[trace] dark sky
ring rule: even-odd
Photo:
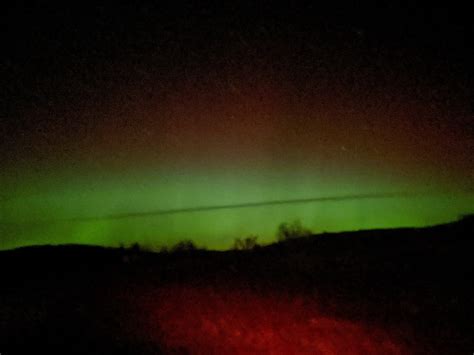
[[[473,28],[469,12],[461,7],[381,4],[377,7],[345,6],[320,7],[312,4],[277,7],[271,2],[248,5],[205,6],[200,3],[168,6],[153,4],[106,7],[38,5],[3,5],[1,74],[4,82],[1,93],[2,115],[2,148],[13,149],[15,160],[25,152],[27,143],[32,141],[40,145],[31,152],[37,158],[49,154],[40,142],[48,142],[63,149],[66,144],[63,140],[78,139],[93,139],[87,134],[108,123],[89,123],[91,113],[101,109],[101,116],[108,116],[113,109],[119,111],[131,109],[127,101],[143,101],[142,106],[151,105],[150,101],[171,103],[173,96],[187,95],[203,102],[203,92],[208,92],[211,100],[225,86],[234,84],[234,89],[275,91],[267,96],[287,95],[287,101],[298,101],[315,94],[330,96],[333,105],[336,97],[349,105],[354,101],[366,106],[371,97],[392,96],[395,100],[410,101],[445,112],[459,112],[458,118],[438,123],[466,129],[472,114],[472,40]],[[123,102],[127,108],[117,106],[117,101]],[[82,147],[67,147],[73,150]]]

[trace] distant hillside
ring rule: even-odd
[[[357,346],[362,354],[365,345],[355,340],[365,335],[375,355],[378,350],[411,349],[416,354],[464,354],[474,349],[474,305],[474,259],[473,216],[468,216],[454,223],[419,229],[411,228],[324,234],[294,238],[270,245],[246,250],[212,251],[183,247],[160,253],[141,250],[137,245],[127,248],[108,248],[80,245],[34,246],[0,252],[0,271],[2,291],[0,295],[0,349],[6,353],[20,353],[43,346],[46,350],[73,343],[77,353],[120,353],[127,354],[186,353],[168,349],[167,346],[206,346],[207,351],[215,346],[230,346],[222,336],[213,337],[199,326],[229,318],[225,328],[231,334],[244,332],[249,339],[257,335],[250,325],[257,320],[266,326],[265,332],[281,332],[277,323],[286,330],[278,336],[280,346],[287,349],[305,345],[288,336],[294,320],[310,342],[312,334],[299,315],[317,311],[325,328],[313,331],[328,332],[331,342],[324,346],[340,350],[340,344]],[[373,327],[383,339],[392,339],[394,346],[388,348],[370,335]],[[241,323],[232,328],[232,317],[237,317]],[[345,335],[348,329],[354,333],[352,339]],[[157,318],[149,318],[155,311],[161,315]],[[179,330],[179,338],[168,339]],[[208,309],[208,301],[217,306]],[[195,317],[203,317],[197,324]],[[220,328],[213,326],[217,335]],[[276,345],[270,341],[265,346]]]

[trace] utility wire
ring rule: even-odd
[[[403,192],[381,193],[351,194],[336,196],[317,197],[294,199],[272,200],[234,204],[227,204],[187,207],[172,209],[165,209],[140,212],[134,212],[111,214],[99,216],[94,216],[63,218],[45,220],[18,222],[0,222],[0,225],[37,225],[61,223],[74,222],[88,222],[108,220],[120,220],[125,219],[149,217],[189,213],[195,213],[222,210],[252,208],[281,205],[329,202],[335,202],[353,200],[378,199],[423,197],[441,195],[445,195],[448,193],[436,192]],[[463,191],[462,194],[470,194],[474,191]]]

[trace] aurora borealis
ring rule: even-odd
[[[466,53],[472,28],[458,12],[451,17],[441,9],[422,10],[385,7],[372,16],[363,9],[340,12],[308,7],[283,9],[265,5],[217,10],[203,6],[155,6],[123,8],[8,8],[2,65],[0,168],[0,250],[32,244],[84,243],[114,246],[136,242],[148,246],[170,245],[189,238],[201,246],[223,249],[231,246],[235,238],[256,234],[261,242],[273,241],[278,224],[296,219],[315,232],[430,225],[454,220],[460,215],[474,212],[473,179],[474,175],[471,61]],[[393,193],[419,193],[420,195],[266,206],[120,218],[99,218],[108,216],[221,205],[235,205],[265,201]]]

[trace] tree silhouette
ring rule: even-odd
[[[296,238],[308,236],[312,234],[312,231],[302,226],[301,222],[298,219],[290,223],[285,222],[280,224],[277,231],[277,241],[283,241],[288,240]]]
[[[259,236],[249,236],[241,240],[240,238],[235,239],[234,244],[234,249],[239,250],[251,250],[258,246],[257,240]]]

